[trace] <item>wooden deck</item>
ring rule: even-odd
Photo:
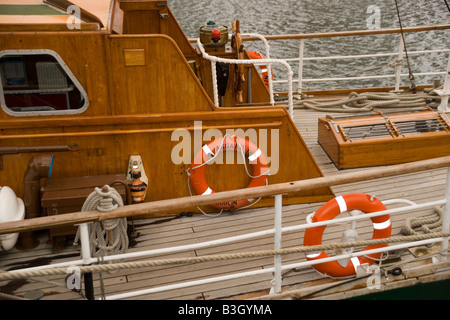
[[[217,217],[199,215],[136,221],[136,230],[140,233],[139,237],[132,241],[129,252],[189,244],[273,228],[273,208],[243,210],[233,214],[225,213]],[[177,282],[183,282],[273,266],[273,258],[260,258],[189,264],[180,266],[156,267],[102,274],[106,295],[167,285]],[[401,198],[411,200],[417,203],[441,199],[445,196],[446,175],[447,169],[437,169],[424,172],[345,185],[332,188],[336,195],[352,192],[362,192],[371,194],[382,200]],[[268,293],[271,286],[272,274],[268,273],[262,276],[247,277],[228,281],[140,296],[132,299],[213,299],[257,297]],[[72,246],[69,240],[63,252],[52,256],[47,232],[39,232],[41,243],[39,247],[28,252],[14,249],[6,253],[0,253],[0,269],[6,270],[79,258],[79,248]],[[80,295],[65,288],[65,276],[48,276],[44,280],[57,281],[62,285],[57,287],[41,279],[4,281],[0,282],[0,292],[22,297],[36,289],[45,293],[41,300],[58,299],[83,299]],[[337,174],[351,170],[337,170],[317,142],[317,118],[327,114],[314,111],[296,109],[294,117],[294,122],[325,176]],[[213,254],[273,249],[273,235],[247,241],[172,254],[170,257],[192,257]],[[296,290],[315,285],[315,287],[335,281],[323,277],[310,267],[286,272],[283,277],[284,290]],[[318,209],[323,203],[283,206],[283,226],[303,224],[307,215]],[[283,233],[282,248],[302,245],[304,232]],[[327,227],[324,237],[324,242],[339,241],[343,225]],[[399,234],[406,218],[405,213],[391,217],[394,235]],[[370,239],[372,231],[369,222],[358,222],[358,231],[361,239]],[[297,262],[304,258],[304,254],[292,254],[283,257],[283,262]],[[100,275],[94,274],[95,298],[101,297]],[[421,215],[432,213],[432,209],[413,213]],[[169,257],[165,256],[154,256],[155,259]]]

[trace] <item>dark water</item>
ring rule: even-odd
[[[373,25],[373,21],[379,21],[380,28],[398,28],[399,24],[394,0],[383,1],[377,0],[273,0],[266,1],[239,0],[168,0],[169,6],[188,37],[198,37],[198,29],[209,20],[226,25],[231,31],[231,22],[240,19],[241,33],[280,34],[313,33],[355,30],[365,30],[378,25]],[[314,39],[305,41],[305,57],[335,55],[349,55],[396,52],[401,37],[397,34],[365,37],[349,37],[330,39]],[[304,62],[304,78],[311,78],[337,76],[357,76],[370,73],[366,69],[381,68],[375,74],[393,74],[393,68],[385,66],[396,59],[395,57],[375,58],[352,61],[347,60],[324,62]],[[403,27],[450,23],[450,14],[444,0],[397,0]],[[437,49],[450,49],[450,30],[406,34],[407,51]],[[434,53],[423,57],[410,56],[412,73],[439,71],[445,71],[449,53]],[[346,83],[318,83],[304,84],[306,89],[353,86],[358,87],[393,85],[393,79],[350,81]],[[298,57],[299,41],[270,41],[272,58],[291,58]],[[444,80],[443,76],[434,76],[416,77],[416,84],[430,83],[435,79]],[[257,43],[245,42],[246,49],[263,51],[262,46]],[[379,9],[379,20],[369,20],[375,11],[367,11],[370,5]],[[292,67],[296,77],[297,64],[292,62]],[[275,69],[275,79],[279,78],[278,73],[284,69]],[[409,85],[409,79],[403,78],[402,85]],[[402,73],[408,73],[405,60]]]

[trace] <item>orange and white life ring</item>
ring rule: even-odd
[[[316,222],[330,220],[343,212],[354,210],[359,210],[365,213],[369,213],[386,210],[384,204],[378,199],[369,195],[361,193],[350,193],[335,198],[329,201],[313,214],[311,221]],[[341,277],[350,276],[356,273],[358,266],[366,263],[370,265],[376,260],[380,258],[381,253],[377,253],[366,256],[352,257],[346,267],[342,267],[337,261],[333,261],[312,265],[316,270],[323,274],[335,277]],[[372,239],[382,239],[390,237],[392,228],[390,220],[390,216],[387,214],[371,218],[373,225],[373,232]],[[322,242],[322,237],[326,226],[320,226],[306,229],[304,237],[304,246],[320,245]],[[330,257],[324,251],[307,254],[307,260],[313,260]],[[384,247],[388,244],[368,245],[362,250],[370,250]]]
[[[246,188],[248,188],[266,185],[269,169],[266,157],[260,149],[253,143],[246,139],[235,136],[225,136],[224,138],[216,139],[203,146],[195,155],[189,171],[190,173],[189,177],[191,186],[197,195],[208,195],[216,192],[209,187],[205,177],[206,162],[216,155],[219,151],[228,152],[241,152],[241,147],[243,153],[248,159],[253,168],[252,179]],[[241,208],[253,202],[253,199],[246,199],[242,200],[234,201],[210,205],[218,209],[236,209]]]
[[[262,77],[263,81],[267,88],[269,88],[269,84],[268,71],[267,66],[259,65],[261,66],[259,66],[262,72]],[[266,57],[257,52],[248,50],[246,50],[247,54],[249,55],[250,59],[266,59]],[[272,73],[272,79],[273,77],[273,71]]]

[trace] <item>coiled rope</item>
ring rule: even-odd
[[[416,235],[421,232],[426,233],[436,232],[442,230],[442,223],[444,212],[441,207],[435,207],[433,213],[429,215],[421,217],[407,218],[404,226],[401,232],[406,235]]]
[[[441,96],[435,95],[433,91],[428,94],[406,94],[400,95],[393,93],[363,93],[359,94],[355,92],[350,93],[347,98],[305,100],[305,99],[294,101],[297,108],[312,109],[317,111],[330,112],[343,112],[348,113],[369,112],[377,108],[412,108],[425,106],[430,103],[441,99]]]
[[[126,252],[129,244],[127,233],[127,222],[126,218],[122,218],[118,219],[112,219],[89,223],[88,228],[91,257],[100,257],[108,255]],[[113,188],[105,184],[102,189],[98,188],[88,196],[82,207],[82,211],[90,211],[97,210],[101,212],[109,212],[113,211],[118,207],[123,205],[123,201],[119,193]],[[79,235],[79,229],[74,241],[74,245],[78,245]]]

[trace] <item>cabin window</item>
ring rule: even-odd
[[[84,112],[89,104],[88,98],[86,92],[61,58],[57,53],[51,50],[7,50],[0,52],[0,69],[1,79],[0,96],[2,109],[9,115],[16,116],[53,115],[60,114],[75,114]]]

